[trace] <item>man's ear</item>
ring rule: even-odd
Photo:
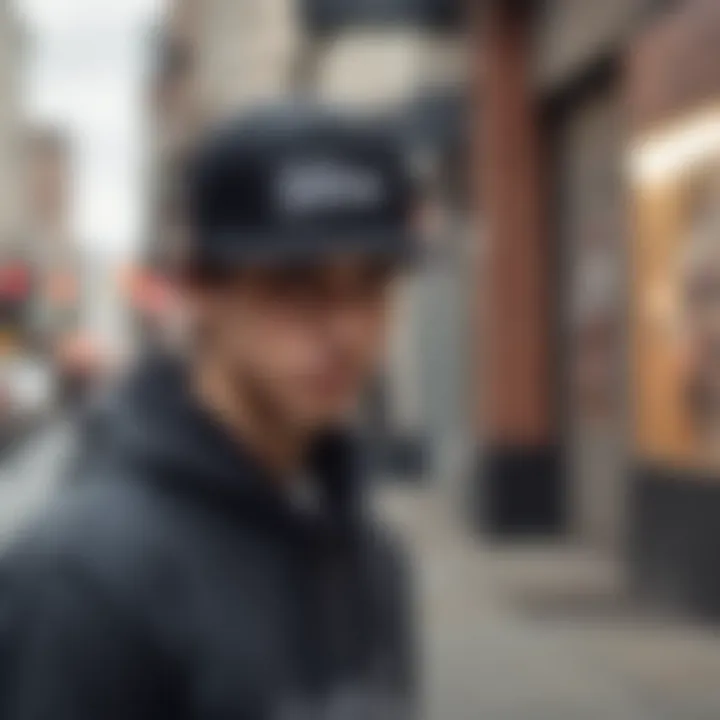
[[[178,291],[183,300],[183,305],[189,313],[196,314],[204,314],[212,309],[217,293],[217,289],[205,278],[196,274],[183,274],[179,279],[177,285]]]

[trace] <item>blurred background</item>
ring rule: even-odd
[[[720,712],[720,106],[720,4],[715,0],[154,0],[0,0],[0,537],[4,543],[62,479],[82,405],[138,352],[165,333],[172,300],[163,274],[181,223],[176,182],[184,154],[202,129],[262,101],[307,94],[387,122],[421,177],[434,239],[430,259],[403,289],[387,364],[366,399],[379,509],[406,536],[416,558],[428,715],[432,719],[716,718]]]

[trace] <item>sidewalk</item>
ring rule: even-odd
[[[427,720],[708,720],[720,717],[720,635],[717,631],[649,616],[626,599],[620,569],[603,559],[561,546],[501,549],[486,547],[466,533],[426,490],[406,489],[385,492],[380,505],[392,524],[401,529],[411,545],[419,572],[427,697],[425,703]]]
[[[11,539],[17,531],[45,501],[48,495],[53,492],[59,477],[59,472],[72,447],[72,430],[70,424],[57,421],[38,430],[33,437],[25,441],[16,449],[5,456],[0,464],[0,548]]]

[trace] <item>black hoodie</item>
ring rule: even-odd
[[[0,718],[7,720],[158,720],[164,718],[216,720],[301,720],[399,719],[412,716],[412,655],[404,565],[394,547],[367,521],[359,491],[359,465],[351,443],[338,436],[319,443],[308,474],[317,485],[318,507],[303,509],[292,502],[193,400],[179,363],[156,360],[146,365],[120,392],[95,435],[82,480],[68,489],[0,563]]]

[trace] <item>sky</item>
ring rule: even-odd
[[[140,243],[144,222],[144,147],[148,139],[144,97],[153,46],[152,33],[162,9],[162,0],[14,0],[26,33],[25,76],[25,107],[28,117],[57,124],[69,135],[74,155],[74,199],[73,218],[78,240],[90,248],[117,255],[131,254]]]

